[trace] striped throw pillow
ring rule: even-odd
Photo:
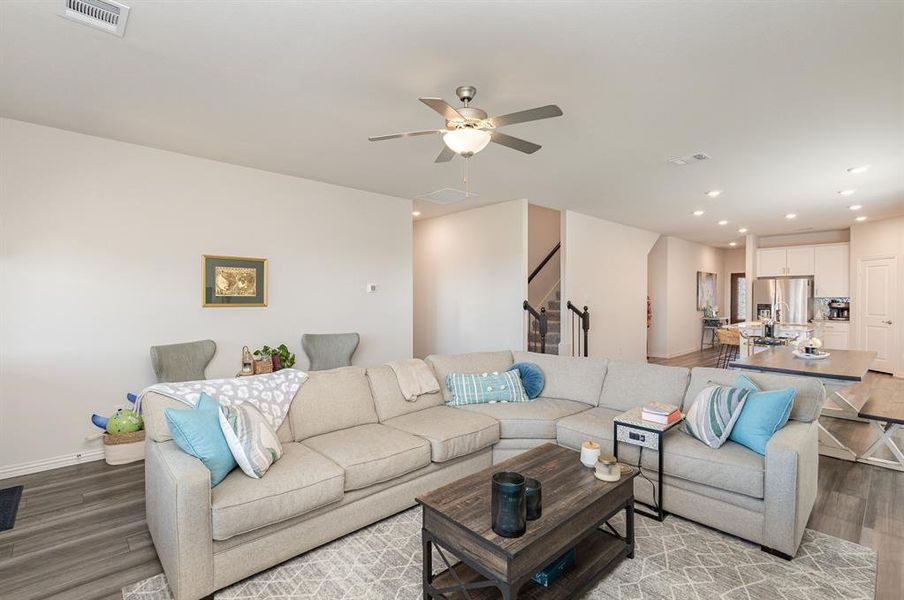
[[[480,374],[472,373],[448,373],[446,382],[451,394],[451,400],[446,404],[454,406],[501,402],[528,402],[529,399],[524,389],[518,370],[512,370],[501,373],[497,372]]]
[[[684,432],[694,437],[713,448],[719,448],[728,438],[751,391],[747,389],[715,385],[706,387],[698,393],[687,412],[683,426]]]

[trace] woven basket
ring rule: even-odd
[[[135,432],[116,435],[104,434],[103,438],[104,444],[104,456],[107,464],[114,465],[120,465],[143,460],[145,455],[145,430]]]
[[[261,359],[256,359],[254,362],[254,374],[258,374],[273,373],[273,367],[272,358],[269,356]]]

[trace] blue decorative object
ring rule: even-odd
[[[793,388],[763,391],[746,375],[740,375],[733,385],[736,387],[752,391],[751,392],[730,434],[729,439],[750,449],[765,456],[766,446],[770,438],[787,423],[792,409],[795,392]]]
[[[493,531],[503,537],[510,538],[519,537],[526,532],[526,512],[525,479],[520,473],[502,471],[495,473],[492,477],[491,502],[491,519]]]
[[[562,555],[533,576],[532,580],[543,587],[547,588],[554,584],[559,578],[563,574],[574,565],[576,556],[576,548],[571,548]]]
[[[211,473],[211,487],[217,486],[237,465],[221,429],[219,416],[220,408],[216,400],[203,392],[196,404],[192,409],[179,410],[170,408],[165,409],[165,417],[174,441],[180,449],[202,461]]]
[[[92,423],[99,428],[106,431],[109,418],[101,416],[96,414],[92,414],[91,419]]]
[[[545,385],[545,377],[541,369],[537,364],[528,362],[519,362],[512,365],[512,369],[518,370],[520,375],[522,384],[527,395],[531,399],[537,398],[541,393]]]

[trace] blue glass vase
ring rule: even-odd
[[[527,520],[526,515],[525,479],[521,474],[513,472],[496,472],[492,478],[491,509],[493,531],[503,537],[511,538],[520,536],[525,533]]]

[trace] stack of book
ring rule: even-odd
[[[668,425],[680,420],[681,414],[677,406],[658,402],[651,402],[643,406],[642,413],[642,420],[664,425]]]

